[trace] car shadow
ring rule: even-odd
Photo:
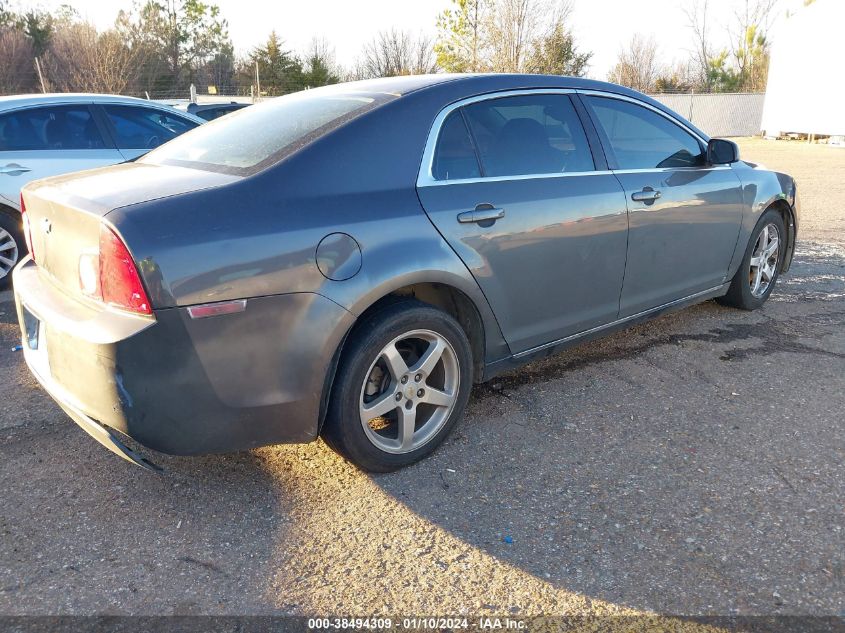
[[[462,604],[474,613],[523,614],[545,613],[727,615],[842,614],[843,488],[839,465],[845,453],[845,436],[838,421],[845,394],[845,257],[803,250],[789,278],[765,309],[754,313],[731,310],[710,302],[580,347],[475,387],[465,420],[441,449],[421,463],[393,474],[369,476],[353,471],[319,482],[328,502],[314,509],[306,535],[329,527],[340,541],[330,558],[342,560],[349,585],[320,587],[308,582],[304,601],[322,608],[355,605],[390,610],[401,604],[425,612],[439,612],[437,604]],[[282,573],[270,585],[269,596],[291,589]],[[296,552],[278,552],[291,568],[304,573]],[[323,561],[320,568],[330,575],[332,562]]]
[[[361,473],[322,444],[270,447],[232,455],[186,458],[155,456],[166,472],[159,476],[118,461],[79,430],[34,386],[23,403],[4,405],[0,450],[1,476],[0,613],[405,615],[460,614],[622,616],[653,612],[685,615],[726,614],[841,613],[845,567],[842,512],[845,496],[841,471],[845,442],[838,420],[844,404],[845,259],[836,254],[804,252],[765,309],[751,314],[729,310],[710,302],[578,347],[475,387],[466,418],[440,450],[419,464],[385,476]],[[0,321],[0,361],[24,376],[20,355],[5,351],[18,337],[14,324]]]

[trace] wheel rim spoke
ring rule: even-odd
[[[400,354],[395,344],[390,344],[383,350],[382,355],[386,362],[391,375],[394,381],[399,381],[402,376],[408,373],[408,366]]]
[[[403,406],[398,409],[399,413],[399,431],[398,435],[400,448],[403,451],[409,451],[413,446],[416,422],[417,408],[413,407],[409,409]]]
[[[389,390],[372,402],[364,404],[360,407],[360,413],[363,419],[369,421],[378,417],[383,416],[393,410],[397,405],[393,392]]]
[[[778,237],[774,235],[774,238],[770,240],[769,244],[764,252],[764,254],[767,259],[772,257],[776,253],[778,249],[779,243]]]
[[[424,395],[421,399],[422,402],[439,407],[447,407],[451,406],[455,399],[454,395],[432,387],[426,386]]]
[[[752,288],[752,293],[756,293],[758,292],[762,282],[762,266],[758,266],[756,271]]]
[[[426,351],[423,355],[410,371],[412,373],[421,373],[425,376],[430,375],[434,368],[440,360],[445,349],[445,344],[442,339],[438,339],[431,343]]]

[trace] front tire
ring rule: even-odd
[[[4,289],[10,285],[12,269],[27,253],[20,217],[7,209],[0,208],[0,290]]]
[[[412,298],[384,306],[358,323],[346,344],[334,384],[322,434],[328,445],[364,470],[374,472],[388,472],[411,464],[430,454],[441,444],[463,415],[472,385],[472,352],[465,332],[452,316]]]
[[[773,209],[769,209],[760,218],[752,233],[742,261],[725,296],[718,299],[720,303],[745,310],[755,310],[762,306],[770,295],[777,280],[786,250],[786,230],[781,214]]]

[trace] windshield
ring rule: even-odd
[[[396,95],[383,94],[344,92],[341,85],[303,91],[272,99],[203,125],[169,142],[142,158],[139,162],[182,166],[241,175],[249,175],[279,161],[323,135],[365,112],[392,99]]]

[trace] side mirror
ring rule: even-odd
[[[725,164],[730,164],[739,160],[739,148],[737,144],[727,139],[713,138],[708,143],[706,156],[708,164],[714,165]]]

